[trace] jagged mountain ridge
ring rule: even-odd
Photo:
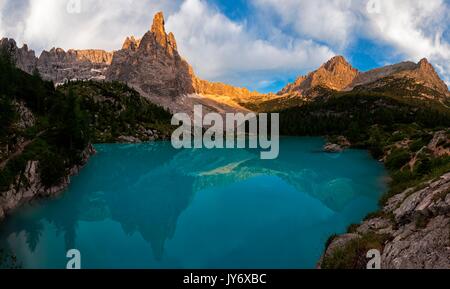
[[[163,14],[160,12],[155,15],[151,28],[140,40],[133,37],[127,37],[120,51],[115,52],[112,64],[107,73],[106,79],[126,82],[142,93],[156,102],[177,111],[174,101],[180,104],[180,109],[199,102],[208,106],[213,106],[217,111],[225,110],[242,109],[231,99],[218,99],[222,96],[239,99],[260,96],[258,92],[252,92],[245,88],[238,88],[230,85],[203,80],[196,76],[191,65],[179,55],[175,38],[173,33],[166,34]],[[228,108],[220,108],[215,102],[225,104]],[[198,95],[193,98],[179,98],[187,95]]]
[[[3,39],[0,43],[0,47],[6,47],[15,57],[17,66],[30,74],[37,70],[44,79],[52,81],[57,84],[61,84],[69,80],[97,80],[118,81],[126,83],[154,102],[174,111],[185,110],[191,110],[193,105],[199,103],[203,104],[210,110],[224,112],[240,110],[241,111],[248,111],[233,100],[261,95],[244,88],[239,88],[221,83],[203,80],[196,76],[190,64],[180,56],[177,49],[177,44],[173,33],[166,34],[163,12],[159,12],[154,17],[153,23],[149,31],[141,38],[136,38],[132,36],[126,38],[120,50],[109,52],[101,50],[68,50],[67,52],[60,48],[53,48],[49,51],[43,51],[39,58],[26,45],[19,49],[13,39]],[[219,100],[220,96],[227,96]]]
[[[166,33],[163,13],[159,12],[155,16],[149,31],[141,38],[127,37],[120,50],[109,52],[101,50],[65,50],[57,48],[42,52],[39,58],[25,45],[19,49],[13,39],[4,39],[0,40],[0,47],[6,47],[15,55],[17,66],[28,73],[38,70],[44,79],[51,80],[58,84],[70,80],[114,80],[126,83],[154,102],[172,110],[190,110],[193,104],[201,103],[213,110],[221,112],[240,110],[248,110],[240,105],[270,101],[283,102],[286,98],[290,103],[295,98],[305,101],[311,101],[331,91],[349,91],[366,87],[371,90],[387,84],[382,80],[389,78],[389,85],[395,85],[394,81],[408,79],[417,84],[434,91],[428,95],[418,95],[430,99],[437,97],[441,99],[450,97],[447,85],[440,78],[428,60],[422,59],[419,63],[405,62],[362,72],[353,67],[343,56],[335,56],[315,71],[300,77],[294,82],[289,84],[276,94],[262,94],[225,84],[206,81],[196,76],[191,65],[179,55],[174,33]]]
[[[341,56],[336,56],[323,65],[317,70],[308,74],[307,76],[301,76],[294,82],[289,84],[278,93],[278,95],[285,96],[297,96],[309,100],[315,97],[316,88],[320,87],[336,91],[351,91],[357,87],[369,86],[374,83],[380,84],[380,80],[389,78],[399,80],[408,79],[415,83],[436,91],[444,97],[450,97],[447,85],[442,81],[432,65],[425,58],[421,60],[417,64],[413,62],[404,62],[375,69],[365,72],[361,72],[354,68]]]
[[[71,49],[67,51],[60,48],[53,48],[48,51],[43,51],[38,58],[33,50],[29,50],[27,44],[19,49],[14,39],[4,38],[0,40],[0,47],[7,49],[15,58],[16,66],[22,70],[30,74],[37,70],[45,80],[52,80],[55,84],[62,83],[68,80],[78,79],[91,80],[104,80],[106,71],[112,61],[113,53],[95,49],[83,50],[77,50]]]

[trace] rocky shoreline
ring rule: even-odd
[[[96,154],[95,148],[90,144],[81,155],[81,165],[74,166],[69,171],[68,175],[57,185],[47,188],[41,183],[39,173],[38,171],[39,161],[28,161],[23,174],[17,177],[15,183],[11,185],[9,190],[5,192],[0,192],[0,222],[9,214],[22,205],[36,198],[43,197],[50,197],[58,195],[68,188],[70,184],[70,178],[78,174],[87,163],[92,155]],[[156,130],[152,130],[151,135],[147,138],[140,138],[132,136],[121,136],[116,139],[116,143],[128,143],[133,144],[142,143],[146,141],[153,141],[166,140],[170,139],[165,135],[161,134]]]
[[[350,226],[347,233],[331,237],[326,246],[325,251],[318,264],[318,269],[335,269],[354,268],[365,269],[369,259],[365,256],[368,250],[375,249],[380,250],[381,260],[381,269],[450,269],[450,172],[446,172],[438,177],[409,188],[398,194],[392,196],[385,201],[379,211],[371,214],[359,224]],[[447,155],[448,151],[444,151],[436,144],[448,139],[442,131],[437,131],[427,147],[422,148],[439,155]],[[342,148],[339,142],[335,144],[330,142],[323,148],[329,152],[340,152]],[[338,146],[340,150],[330,150]],[[381,161],[386,161],[386,154]]]
[[[70,185],[70,177],[77,175],[80,171],[87,163],[90,157],[96,153],[95,148],[91,145],[90,145],[81,153],[81,164],[75,166],[70,169],[68,175],[57,185],[47,188],[41,182],[38,170],[39,162],[37,161],[28,161],[24,173],[16,178],[16,182],[12,184],[9,190],[0,194],[0,221],[4,219],[9,214],[22,205],[30,201],[39,197],[48,197],[55,196],[63,192]]]
[[[352,245],[356,244],[366,236],[382,236],[385,242],[380,242],[380,248],[372,248],[381,250],[381,269],[415,269],[419,268],[430,269],[450,269],[450,173],[446,173],[436,180],[427,183],[424,188],[410,188],[401,193],[390,198],[379,213],[368,218],[359,225],[346,234],[335,237],[329,244],[319,263],[318,268],[326,267],[327,258],[333,258],[333,254],[344,254]]]

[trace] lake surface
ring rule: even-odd
[[[380,163],[372,159],[366,151],[349,150],[339,154],[328,154],[321,151],[324,141],[319,138],[281,138],[279,159],[273,160],[260,160],[258,151],[241,149],[193,150],[174,150],[169,142],[160,142],[134,145],[112,144],[95,146],[98,152],[78,176],[74,177],[68,190],[58,198],[36,201],[18,210],[0,226],[0,247],[6,248],[17,256],[19,264],[26,268],[66,268],[66,251],[74,248],[81,251],[81,268],[314,268],[324,249],[324,244],[331,234],[345,232],[348,225],[359,222],[370,212],[376,210],[379,197],[387,189],[384,181],[386,172]]]

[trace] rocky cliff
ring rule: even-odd
[[[126,82],[148,95],[156,97],[167,97],[175,98],[184,95],[194,94],[220,96],[227,96],[239,98],[246,98],[260,94],[256,92],[251,92],[245,88],[239,88],[221,83],[214,83],[203,80],[197,77],[192,68],[178,53],[175,37],[172,33],[167,34],[165,30],[165,23],[163,13],[160,12],[155,15],[151,28],[142,38],[137,40],[133,37],[127,37],[120,51],[115,52],[111,66],[107,73],[107,80],[116,80]]]
[[[37,59],[35,52],[31,50],[25,45],[21,48],[18,48],[16,42],[12,39],[4,38],[0,40],[0,48],[6,48],[14,58],[17,67],[30,74],[37,70],[44,79],[53,81],[56,85],[71,80],[104,80],[106,72],[112,61],[113,53],[100,50],[71,50],[65,51],[60,48],[53,48],[48,51],[43,51]]]
[[[60,48],[53,48],[49,51],[43,51],[40,56],[37,62],[37,68],[43,78],[52,81],[57,84],[63,83],[69,80],[105,80],[105,74],[112,61],[113,54],[102,50],[68,50],[67,52]]]
[[[14,39],[2,38],[0,41],[0,48],[5,49],[11,54],[14,59],[16,66],[27,73],[32,74],[37,66],[37,59],[33,50],[29,50],[27,45],[23,45],[23,47],[19,48],[16,43]]]
[[[197,77],[193,77],[193,85],[195,92],[201,94],[216,95],[220,96],[224,95],[238,98],[242,99],[246,99],[261,96],[264,95],[255,91],[251,91],[245,88],[236,87],[219,82],[211,82],[204,80],[200,79]]]
[[[373,244],[374,248],[367,249],[380,249],[381,255],[381,269],[416,269],[420,268],[427,269],[450,269],[450,172],[437,179],[426,184],[424,188],[409,188],[402,193],[389,199],[379,215],[368,219],[358,226],[354,232],[342,235],[333,239],[326,251],[320,265],[327,267],[329,260],[340,254],[344,254],[349,249],[356,244],[365,242],[370,235],[372,240],[382,240],[377,244]],[[354,265],[363,267],[367,260],[364,255],[360,257],[362,264],[355,261]],[[379,239],[372,236],[380,236]]]
[[[378,249],[381,254],[381,269],[445,269],[450,269],[450,173],[447,172],[428,181],[421,182],[387,198],[379,212],[372,214],[360,224],[351,226],[348,233],[335,237],[330,241],[318,267],[327,268],[366,268],[367,260],[365,254],[372,249]],[[436,131],[428,144],[415,153],[402,169],[403,171],[417,169],[417,156],[427,154],[438,159],[449,156],[450,135],[445,131]],[[407,140],[403,140],[393,144],[395,148],[405,147]],[[392,151],[390,148],[382,159],[386,163]]]
[[[22,174],[17,176],[14,182],[6,192],[0,192],[0,221],[8,214],[15,210],[17,208],[33,199],[40,197],[48,197],[55,196],[67,189],[70,183],[70,177],[76,175],[87,162],[91,155],[95,154],[95,150],[90,144],[81,155],[81,164],[72,167],[69,171],[68,175],[63,178],[58,184],[51,187],[47,187],[42,183],[39,171],[39,161],[34,160],[27,162],[25,169]]]

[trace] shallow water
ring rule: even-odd
[[[56,199],[36,201],[18,210],[0,226],[0,244],[16,255],[23,268],[66,268],[66,251],[73,248],[81,250],[81,268],[314,268],[324,249],[324,244],[330,235],[344,232],[348,225],[358,222],[370,212],[376,210],[379,197],[386,188],[383,180],[387,173],[380,163],[372,159],[366,151],[348,150],[340,154],[328,154],[320,151],[324,143],[321,138],[281,138],[279,159],[273,160],[259,160],[259,151],[238,149],[196,150],[174,150],[168,142],[132,145],[112,144],[95,146],[98,152],[78,176],[74,177],[68,190]]]

